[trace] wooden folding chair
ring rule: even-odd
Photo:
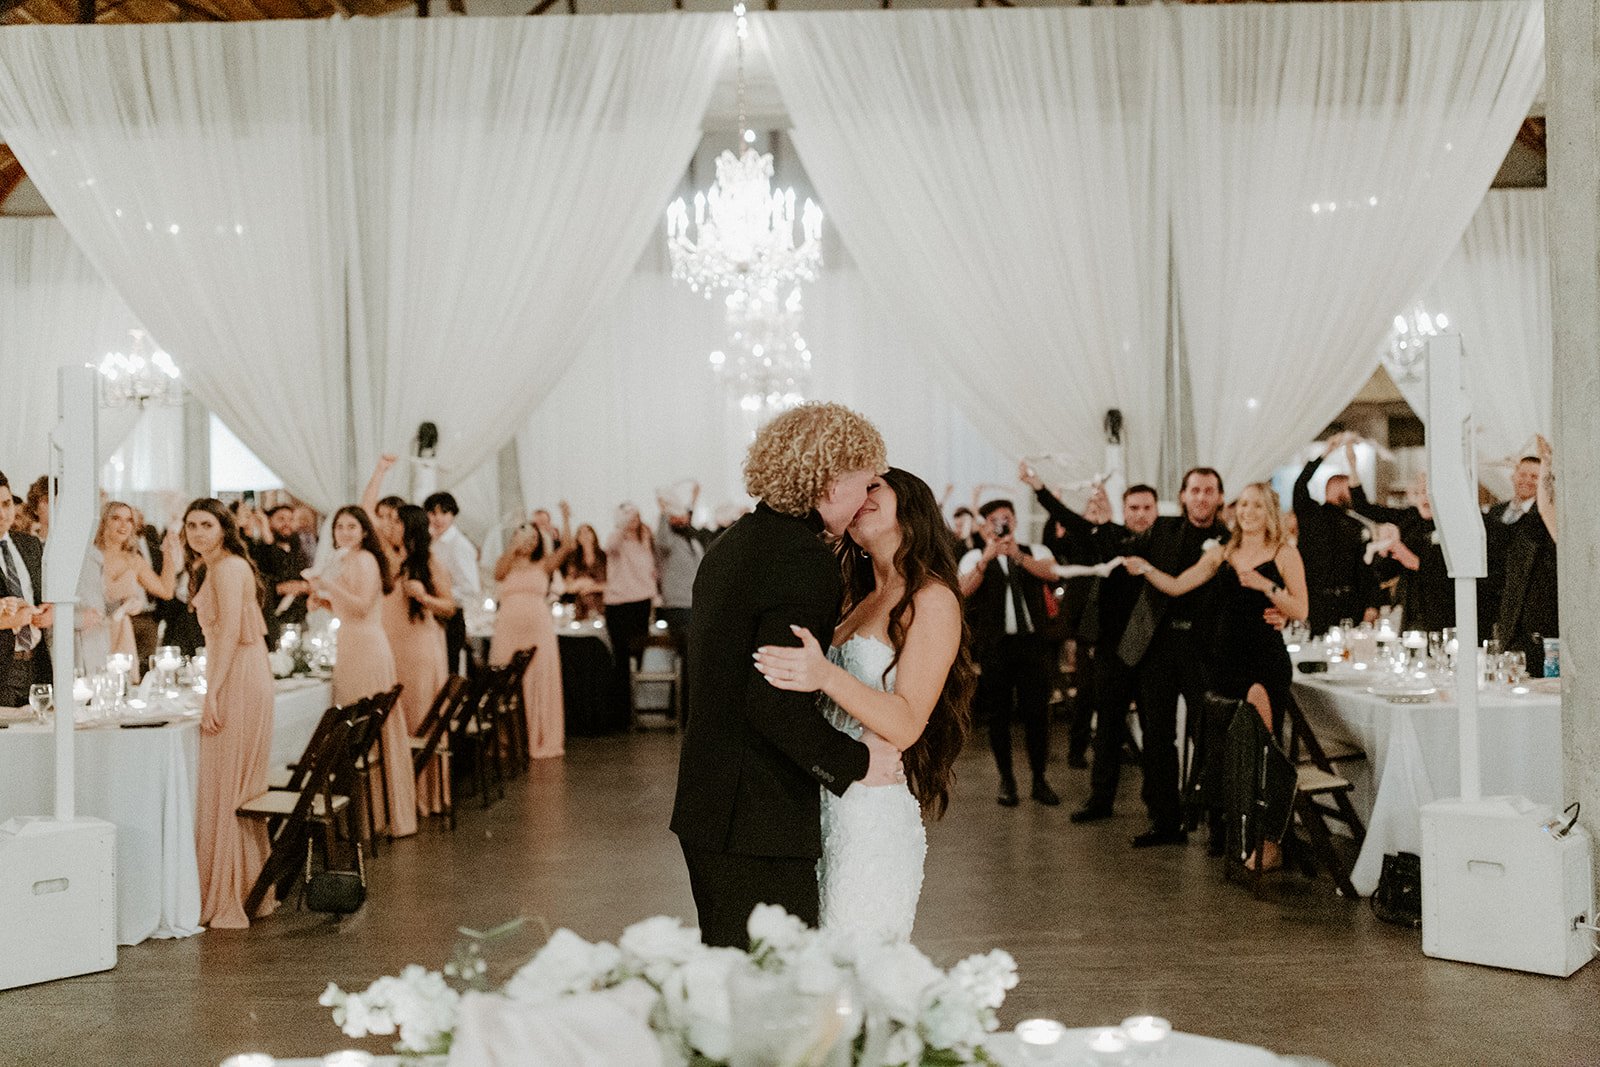
[[[1297,702],[1291,697],[1284,708],[1288,739],[1287,749],[1290,760],[1305,759],[1297,768],[1297,788],[1295,796],[1295,820],[1306,829],[1314,856],[1333,878],[1341,894],[1354,899],[1358,895],[1349,879],[1350,865],[1342,860],[1335,849],[1327,821],[1331,819],[1346,824],[1358,852],[1364,841],[1365,827],[1351,800],[1352,783],[1340,775]]]
[[[367,838],[371,843],[374,856],[378,851],[375,813],[371,797],[375,783],[385,812],[385,827],[392,825],[393,815],[389,800],[388,777],[390,771],[382,742],[383,732],[388,718],[397,706],[402,687],[397,685],[388,690],[366,699],[364,713],[356,721],[356,733],[352,735],[353,767],[357,781],[354,787],[366,814]],[[395,773],[410,773],[406,768]]]
[[[286,890],[302,870],[312,824],[322,825],[324,834],[332,833],[334,819],[350,806],[349,796],[334,792],[339,766],[349,763],[351,721],[340,716],[320,735],[318,746],[302,759],[307,768],[299,791],[269,790],[241,804],[236,810],[237,817],[260,819],[268,825],[270,853],[246,900],[246,914],[255,915],[270,888],[278,885],[280,901],[287,897]],[[326,860],[328,843],[325,836],[323,844]]]
[[[524,684],[525,676],[537,651],[537,646],[515,652],[510,661],[502,669],[498,682],[501,687],[498,697],[499,713],[512,776],[519,776],[527,771],[531,765],[531,741],[528,728]]]
[[[421,789],[421,777],[431,764],[438,764],[442,810],[451,831],[456,828],[450,770],[450,752],[448,741],[455,719],[464,710],[471,695],[471,688],[466,678],[451,674],[441,688],[419,728],[420,732],[411,738],[413,772]]]
[[[642,685],[664,684],[669,687],[669,711],[661,713],[662,724],[676,730],[683,719],[682,696],[683,686],[682,661],[678,654],[677,647],[669,635],[652,632],[642,651],[638,668],[631,669],[630,680],[632,695],[630,702],[630,728],[636,732],[649,728],[643,717],[653,712],[639,710],[639,690]]]
[[[473,688],[473,697],[456,720],[449,742],[453,754],[471,760],[473,784],[486,809],[496,800],[490,787],[491,774],[502,798],[506,792],[503,756],[504,736],[502,732],[502,696],[510,669],[508,665],[484,670],[479,675]]]
[[[349,718],[349,711],[337,705],[331,705],[324,713],[303,749],[301,756],[295,761],[270,771],[267,780],[268,788],[298,792],[302,786],[306,775],[309,771],[308,755],[317,750],[326,732],[337,722]]]

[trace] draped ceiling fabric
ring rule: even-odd
[[[0,35],[0,130],[73,239],[179,364],[189,388],[298,493],[323,508],[345,496],[344,267],[340,236],[339,93],[326,23],[267,21],[220,25],[168,24],[128,27],[15,27]]]
[[[122,300],[82,253],[56,218],[0,218],[0,379],[6,395],[6,417],[0,429],[0,469],[10,478],[14,494],[22,496],[31,480],[47,472],[50,459],[48,437],[57,417],[57,369],[97,362],[108,350],[128,351],[131,330],[139,324]],[[98,446],[102,461],[116,449],[132,428],[139,414],[135,408],[101,411]]]
[[[378,451],[403,451],[424,418],[440,424],[443,481],[464,476],[505,441],[570,360],[593,309],[623,283],[693,150],[727,26],[713,15],[490,20],[269,22],[117,28],[26,27],[0,34],[0,129],[73,237],[180,363],[192,388],[297,493],[325,510],[346,500]]]
[[[1453,330],[1461,333],[1481,463],[1527,455],[1533,433],[1550,434],[1552,428],[1553,386],[1549,253],[1543,189],[1490,190],[1450,260],[1424,290],[1420,300],[1430,312],[1447,314]],[[1397,381],[1415,411],[1426,413],[1421,381],[1414,384]],[[1495,488],[1507,482],[1505,469],[1484,468],[1485,481]]]
[[[1219,469],[1230,487],[1265,476],[1340,411],[1374,369],[1375,355],[1398,309],[1436,273],[1458,244],[1543,81],[1543,11],[1539,3],[1442,0],[1430,3],[1255,5],[1165,8],[1176,65],[1172,162],[1175,283],[1199,460]]]
[[[617,16],[587,18],[383,20],[352,24],[352,62],[354,191],[353,263],[358,301],[355,381],[369,384],[356,392],[359,473],[364,474],[379,451],[404,452],[421,420],[434,421],[441,433],[437,460],[441,487],[454,486],[495,454],[554,385],[583,343],[598,306],[614,299],[638,260],[701,137],[700,125],[719,67],[728,21],[717,15]]]
[[[1102,422],[1108,408],[1124,413],[1131,479],[1154,479],[1160,441],[1167,296],[1166,190],[1156,156],[1160,6],[1139,9],[789,13],[755,19],[791,119],[796,148],[865,280],[899,319],[922,327],[928,359],[948,372],[977,427],[1012,454],[1065,453],[1063,467],[1087,477],[1103,465]]]

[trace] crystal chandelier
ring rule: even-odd
[[[130,329],[132,343],[129,352],[114,351],[106,353],[97,366],[101,379],[100,400],[105,407],[135,406],[141,408],[151,403],[170,405],[181,402],[182,394],[179,369],[168,353],[156,347],[144,329]]]
[[[800,330],[802,318],[801,291],[796,285],[782,301],[777,298],[777,289],[737,290],[726,296],[726,317],[729,333],[729,352],[715,351],[709,356],[712,369],[737,396],[740,410],[754,416],[757,422],[804,402],[804,389],[810,378],[812,355]]]
[[[744,48],[748,27],[745,5],[741,1],[733,8],[736,19],[737,109],[742,143],[738,153],[725,151],[716,160],[716,180],[710,189],[694,196],[694,238],[690,238],[689,210],[681,197],[667,211],[667,241],[673,276],[709,298],[713,292],[786,287],[800,281],[814,280],[821,261],[821,209],[808,198],[800,214],[801,240],[796,244],[794,190],[771,188],[774,169],[771,153],[759,154],[752,148],[756,134],[746,126]]]
[[[1447,331],[1451,325],[1448,318],[1443,312],[1432,316],[1418,300],[1406,313],[1396,315],[1389,335],[1385,360],[1387,367],[1397,382],[1413,383],[1420,381],[1421,365],[1425,357],[1427,340]]]

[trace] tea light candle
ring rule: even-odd
[[[1402,640],[1403,647],[1414,650],[1422,650],[1427,648],[1427,633],[1417,630],[1405,631]]]
[[[359,1050],[341,1050],[324,1056],[322,1060],[323,1067],[368,1067],[375,1062],[375,1057],[370,1053]]]
[[[1121,1023],[1121,1030],[1133,1045],[1146,1048],[1154,1046],[1168,1039],[1172,1031],[1171,1023],[1166,1019],[1151,1015],[1141,1015],[1127,1018]]]
[[[224,1060],[221,1067],[274,1067],[275,1059],[268,1054],[257,1052],[252,1052],[233,1055]]]
[[[1127,1054],[1129,1047],[1128,1037],[1120,1029],[1106,1027],[1093,1030],[1087,1040],[1087,1047],[1095,1062],[1104,1063],[1117,1063]]]
[[[1021,1021],[1013,1029],[1027,1061],[1033,1063],[1051,1063],[1057,1061],[1061,1050],[1060,1046],[1066,1032],[1066,1027],[1056,1020],[1045,1018],[1035,1018]]]

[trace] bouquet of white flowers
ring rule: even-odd
[[[631,1000],[643,988],[652,992],[647,1021],[666,1063],[696,1065],[794,1064],[815,1067],[905,1067],[992,1062],[984,1043],[997,1026],[997,1010],[1017,980],[1015,961],[1003,950],[964,959],[946,973],[910,944],[864,943],[810,928],[779,907],[762,905],[749,917],[750,952],[703,946],[698,930],[661,915],[630,926],[616,944],[591,943],[562,928],[494,994],[510,1008],[532,1008],[576,996],[615,993]],[[458,961],[441,974],[410,965],[398,977],[380,978],[363,993],[347,993],[331,982],[319,1003],[332,1008],[334,1021],[351,1037],[398,1034],[400,1053],[444,1054],[455,1037],[462,995],[446,978],[477,985],[485,972],[474,948],[466,965]]]

